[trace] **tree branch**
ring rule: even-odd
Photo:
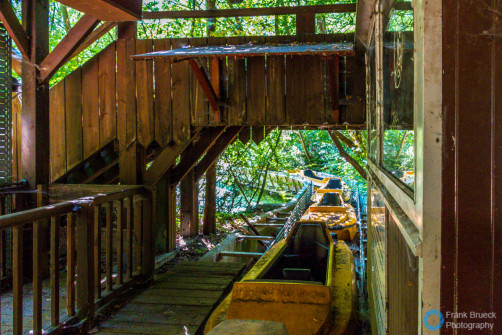
[[[337,135],[339,135],[337,133],[333,131],[329,131],[328,133],[330,136],[333,142],[337,148],[341,156],[354,167],[359,174],[366,180],[367,176],[365,169],[352,157],[346,152],[341,143]]]

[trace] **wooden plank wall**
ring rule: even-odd
[[[281,36],[261,37],[221,37],[211,38],[139,40],[133,45],[128,41],[121,40],[113,43],[62,81],[51,88],[51,126],[51,180],[54,180],[110,142],[119,139],[120,150],[128,150],[133,142],[147,150],[151,147],[163,148],[172,142],[183,143],[189,139],[192,126],[216,126],[214,113],[187,62],[170,63],[163,60],[135,62],[130,70],[126,58],[129,54],[193,46],[253,43],[291,43],[296,40],[296,36]],[[351,123],[360,125],[365,122],[364,108],[351,109],[350,117],[338,118],[338,113],[333,113],[331,99],[338,96],[338,92],[333,92],[330,73],[334,73],[327,60],[319,56],[264,56],[245,59],[230,58],[216,62],[210,59],[201,59],[199,65],[205,68],[210,78],[218,76],[221,111],[221,124],[259,126],[282,125],[328,125],[341,124],[350,119]],[[332,35],[315,35],[313,41],[331,41],[341,39]],[[121,136],[117,137],[117,129],[121,129]],[[346,62],[344,58],[340,58],[341,64]]]
[[[419,280],[419,264],[418,257],[414,256],[395,221],[386,209],[387,235],[387,277],[388,283],[387,287],[388,305],[388,334],[418,334]]]

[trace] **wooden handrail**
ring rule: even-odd
[[[67,264],[67,272],[66,276],[67,290],[66,302],[68,318],[77,318],[85,328],[91,325],[97,308],[108,302],[126,288],[142,280],[151,278],[154,269],[152,213],[153,209],[152,188],[140,186],[104,187],[84,185],[52,186],[52,191],[65,192],[81,197],[16,213],[0,216],[0,234],[9,228],[13,229],[12,259],[13,293],[13,334],[24,334],[23,317],[26,312],[23,302],[25,287],[23,287],[23,232],[26,227],[32,227],[33,235],[33,283],[32,287],[33,305],[33,333],[42,334],[42,327],[49,333],[60,332],[64,322],[59,317],[60,282],[59,277],[60,247],[66,244]],[[50,281],[51,312],[50,325],[43,324],[42,313],[42,282],[44,274],[44,265],[49,267]],[[47,224],[50,229],[50,261],[48,265],[43,261],[47,256],[42,247],[43,236],[42,231]],[[66,243],[60,241],[61,217],[66,217]],[[46,194],[47,188],[39,188],[39,195]],[[101,249],[101,241],[105,241],[105,248]],[[116,256],[117,266],[113,265]],[[103,264],[105,271],[101,271]],[[90,195],[82,197],[86,193]]]
[[[136,195],[142,192],[145,188],[141,186],[140,187],[111,192],[106,194],[100,194],[68,201],[27,210],[0,216],[0,229],[4,229],[11,228],[15,226],[22,225],[36,221],[56,216],[78,211],[79,205],[88,204],[96,206],[102,205],[111,202]]]

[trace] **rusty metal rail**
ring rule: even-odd
[[[97,194],[15,213],[0,216],[0,232],[12,228],[13,334],[21,334],[27,331],[23,327],[23,317],[26,312],[23,308],[23,252],[25,248],[23,234],[26,227],[33,229],[33,327],[33,334],[52,333],[64,329],[66,324],[83,321],[84,326],[91,326],[96,310],[108,302],[126,286],[140,279],[150,279],[153,273],[154,263],[152,244],[152,193],[150,189],[141,186],[112,189],[108,186],[103,187],[103,192],[99,192],[99,186],[93,186]],[[66,239],[66,283],[67,287],[66,304],[68,318],[60,320],[60,309],[59,254],[64,245],[60,239],[60,228],[66,224]],[[50,326],[42,330],[42,281],[47,273],[47,265],[50,278]],[[44,231],[49,231],[49,248],[44,248]],[[39,200],[48,194],[39,188]],[[72,186],[65,185],[66,190]]]

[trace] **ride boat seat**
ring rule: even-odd
[[[282,272],[283,272],[283,275],[284,279],[289,280],[294,280],[309,281],[312,279],[311,275],[311,271],[310,269],[298,268],[284,268]]]
[[[313,178],[314,179],[318,180],[322,180],[324,179],[315,175],[314,174],[312,170],[308,169],[306,169],[305,171],[304,169],[304,173],[303,171],[305,177]]]
[[[321,206],[342,206],[342,202],[339,194],[337,193],[325,193],[320,203],[318,204]]]

